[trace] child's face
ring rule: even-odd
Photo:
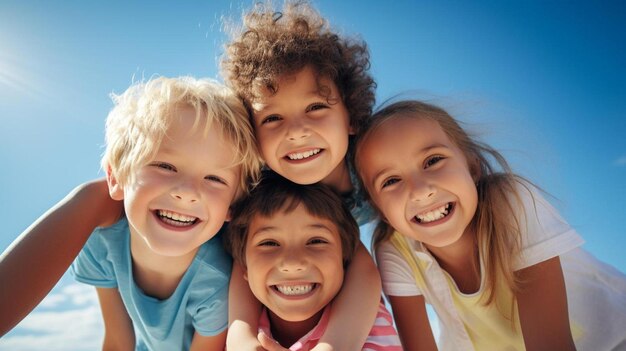
[[[280,80],[278,92],[274,95],[264,98],[262,103],[254,105],[254,125],[259,147],[263,158],[269,167],[286,178],[298,184],[310,184],[327,179],[345,167],[344,159],[348,148],[348,141],[351,130],[348,112],[334,83],[327,79],[321,79],[321,84],[330,89],[330,98],[320,95],[314,69],[306,67],[294,75],[287,76]]]
[[[475,214],[477,203],[477,191],[464,154],[447,136],[437,122],[423,118],[399,117],[382,124],[360,147],[360,173],[372,199],[390,225],[403,234],[432,247],[442,247],[455,243],[462,235]]]
[[[153,161],[139,169],[134,180],[118,190],[118,194],[123,197],[126,214],[131,228],[131,233],[138,234],[155,253],[167,256],[181,256],[189,253],[214,236],[228,217],[229,207],[237,192],[240,179],[240,166],[232,166],[235,159],[234,148],[231,141],[224,137],[219,129],[211,128],[205,137],[202,128],[191,129],[194,123],[196,111],[190,107],[181,107],[174,118]]]
[[[341,288],[344,274],[340,236],[336,225],[331,221],[312,216],[301,203],[290,214],[281,211],[270,217],[255,216],[249,226],[245,252],[247,271],[245,276],[252,291],[259,301],[269,309],[271,313],[286,321],[305,321],[320,315],[324,307],[331,301]]]

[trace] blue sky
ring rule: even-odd
[[[403,92],[444,106],[507,156],[516,171],[530,178],[554,196],[552,202],[587,241],[584,247],[601,259],[626,272],[626,215],[626,66],[622,63],[626,54],[626,5],[618,1],[581,2],[573,1],[391,1],[387,2],[318,0],[313,2],[337,29],[350,35],[360,35],[369,45],[372,56],[372,72],[378,83],[378,103]],[[175,76],[189,75],[219,78],[216,59],[221,53],[225,37],[220,30],[220,16],[238,16],[252,1],[141,2],[111,1],[103,2],[65,1],[60,2],[3,0],[0,5],[0,164],[5,167],[0,174],[0,220],[6,225],[0,236],[2,251],[35,219],[80,183],[100,176],[99,159],[102,151],[104,119],[112,105],[108,93],[123,91],[132,81],[157,75]],[[65,277],[40,307],[0,342],[0,350],[62,349],[77,350],[98,348],[101,332],[99,314],[92,290]]]

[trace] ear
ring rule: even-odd
[[[244,268],[243,276],[244,280],[248,281],[248,277],[247,268]]]
[[[114,200],[120,201],[124,199],[124,194],[123,187],[119,183],[113,173],[111,169],[110,164],[106,170],[106,175],[107,183],[109,190],[110,197]]]
[[[349,130],[348,129],[348,134],[354,136],[356,134],[354,126],[353,127],[352,123],[350,123]]]
[[[226,215],[225,220],[225,222],[227,222],[231,221],[232,217],[231,211],[232,213],[232,209],[230,206],[229,208]]]

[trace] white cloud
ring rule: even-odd
[[[616,160],[614,161],[614,165],[619,166],[626,166],[626,156],[621,156],[623,157],[620,157]]]
[[[46,297],[42,303],[15,328],[0,340],[0,351],[10,350],[33,351],[45,349],[49,351],[83,351],[100,349],[103,338],[103,327],[101,315],[94,287],[72,282],[70,284],[55,287],[50,295]]]

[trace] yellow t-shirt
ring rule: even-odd
[[[513,294],[503,286],[499,286],[496,290],[495,302],[486,306],[481,302],[481,298],[485,292],[484,287],[484,275],[481,264],[481,282],[480,289],[474,294],[465,294],[460,291],[451,276],[442,270],[453,303],[458,317],[462,322],[468,337],[475,350],[486,351],[492,350],[496,351],[521,351],[526,350],[519,320],[519,313],[517,305],[513,303]],[[432,286],[428,281],[427,271],[431,263],[416,256],[399,233],[395,233],[391,240],[393,244],[406,259],[414,274],[417,287],[422,291],[432,290]],[[574,340],[578,339],[583,333],[581,328],[570,321],[570,325]]]
[[[459,291],[454,281],[449,275],[445,274],[450,290],[453,302],[469,336],[476,350],[525,350],[524,342],[520,327],[518,310],[516,304],[513,304],[512,293],[507,289],[496,289],[495,302],[486,306],[481,302],[481,298],[485,293],[482,282],[479,291],[473,294],[464,294]]]

